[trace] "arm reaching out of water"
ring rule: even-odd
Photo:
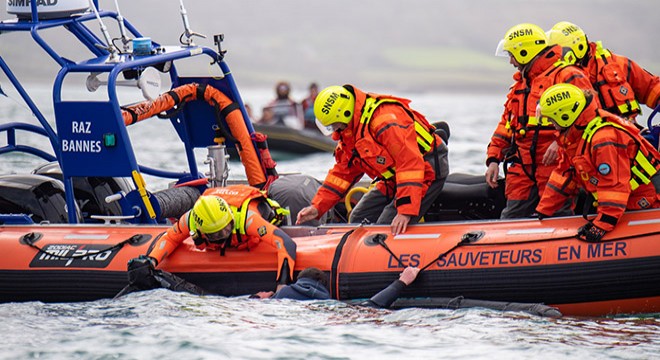
[[[420,271],[419,268],[407,266],[400,275],[399,279],[395,281],[387,287],[366,301],[359,304],[363,306],[381,308],[389,308],[393,302],[397,300],[403,290],[415,280]]]
[[[407,286],[414,282],[416,278],[420,271],[420,269],[416,267],[407,266],[404,270],[400,275],[399,280],[401,281]]]

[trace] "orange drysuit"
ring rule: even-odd
[[[660,77],[654,75],[645,70],[635,62],[623,56],[615,54],[604,48],[600,42],[590,42],[588,55],[579,63],[587,73],[594,88],[597,91],[602,108],[612,113],[626,117],[633,118],[641,112],[640,103],[644,104],[652,108],[658,105],[660,98]]]
[[[546,49],[521,71],[514,74],[515,83],[511,86],[500,122],[495,130],[487,149],[487,167],[491,162],[504,162],[513,164],[507,169],[505,167],[506,181],[505,194],[507,198],[507,208],[513,202],[526,202],[531,201],[533,189],[536,185],[538,197],[542,195],[551,172],[557,166],[556,162],[545,166],[542,161],[547,149],[555,140],[557,133],[553,125],[547,122],[541,124],[535,116],[538,102],[544,90],[557,83],[569,83],[585,90],[592,90],[588,77],[579,67],[562,62],[562,51],[559,44]],[[511,214],[505,217],[525,217],[533,214]],[[536,203],[529,207],[533,211]]]
[[[560,145],[560,164],[553,172],[537,209],[540,214],[550,215],[564,203],[568,197],[575,196],[580,187],[592,194],[597,201],[597,216],[592,223],[605,231],[611,231],[625,210],[656,208],[660,207],[660,176],[656,175],[660,167],[660,154],[646,140],[642,138],[634,125],[610,113],[600,109],[592,102],[583,111],[574,124],[560,135],[558,141]]]
[[[287,279],[292,280],[296,256],[296,245],[290,236],[268,221],[275,214],[270,205],[266,202],[265,197],[258,189],[245,185],[232,185],[227,187],[207,189],[203,195],[214,195],[223,198],[231,207],[234,219],[234,227],[228,246],[239,250],[255,248],[262,241],[277,249],[278,255],[278,266],[277,281],[283,284]],[[158,240],[153,249],[148,255],[154,258],[159,263],[167,256],[175,250],[177,246],[191,235],[197,248],[210,251],[219,250],[224,254],[225,243],[210,242],[202,233],[190,234],[190,211],[188,211]],[[287,269],[283,277],[281,271]]]
[[[422,157],[442,144],[442,139],[434,133],[434,127],[430,125],[424,116],[409,107],[410,100],[395,97],[388,95],[368,94],[352,86],[345,85],[355,96],[355,109],[352,119],[344,130],[333,133],[333,138],[339,142],[335,150],[335,164],[329,172],[311,203],[321,216],[342,199],[349,189],[366,174],[373,179],[378,179],[377,188],[381,193],[393,198],[397,213],[414,217],[419,215],[420,206],[428,188],[436,179],[435,169]],[[449,172],[444,167],[440,172]]]

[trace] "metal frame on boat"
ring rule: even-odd
[[[216,146],[214,131],[218,126],[213,108],[196,101],[187,105],[184,109],[171,115],[171,122],[184,146],[188,165],[188,172],[174,172],[152,168],[138,164],[124,121],[117,91],[120,75],[136,78],[148,69],[155,68],[168,73],[173,87],[191,83],[208,84],[218,89],[238,105],[244,119],[247,119],[246,111],[232,75],[224,59],[224,52],[220,46],[223,36],[216,35],[217,50],[202,46],[196,46],[190,41],[181,46],[164,46],[150,41],[147,53],[118,49],[107,36],[104,43],[87,24],[99,22],[104,30],[103,19],[117,21],[120,28],[129,31],[121,37],[129,36],[135,39],[144,39],[143,35],[117,12],[104,11],[77,13],[62,18],[40,19],[36,2],[31,2],[31,16],[0,22],[1,33],[20,32],[29,33],[33,39],[60,67],[53,86],[53,96],[56,130],[51,126],[45,114],[40,110],[2,56],[0,56],[0,67],[39,122],[42,127],[14,122],[0,126],[0,132],[6,133],[8,145],[0,148],[0,154],[18,151],[41,157],[48,161],[58,160],[65,189],[66,203],[69,209],[76,208],[73,177],[123,177],[132,179],[136,190],[116,198],[123,206],[122,220],[135,223],[158,223],[164,221],[156,212],[158,208],[157,198],[149,196],[142,173],[183,182],[202,178],[195,159],[194,149]],[[63,85],[68,76],[77,73],[88,74],[96,82],[98,76],[107,76],[107,101],[72,101],[62,99]],[[74,62],[58,54],[40,33],[51,28],[66,29],[91,53],[91,57],[82,61]],[[221,78],[209,77],[183,78],[178,76],[176,61],[194,57],[205,57],[218,68]],[[47,137],[53,150],[52,154],[30,146],[16,143],[16,131],[30,131]],[[70,224],[80,222],[74,211],[67,213]],[[244,121],[247,130],[251,135],[254,131],[250,121]],[[219,166],[225,161],[223,154],[214,159]],[[234,146],[229,138],[221,145]]]

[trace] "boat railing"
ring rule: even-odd
[[[124,215],[134,215],[134,223],[157,223],[161,221],[157,213],[158,205],[146,188],[142,173],[160,177],[175,179],[179,182],[189,181],[203,177],[198,168],[194,150],[215,145],[213,132],[208,130],[216,125],[217,115],[210,106],[202,101],[194,101],[187,104],[185,111],[176,112],[170,120],[184,146],[189,171],[176,172],[157,169],[138,164],[132,144],[124,122],[117,89],[119,76],[129,73],[139,76],[146,68],[153,67],[169,75],[172,87],[194,82],[208,84],[217,88],[239,105],[244,119],[248,119],[245,108],[220,46],[223,36],[215,35],[217,50],[189,43],[178,46],[165,46],[152,42],[151,51],[143,54],[113,49],[114,44],[102,40],[88,27],[88,22],[110,19],[120,22],[136,38],[143,38],[142,34],[128,21],[120,17],[116,12],[102,11],[79,14],[57,19],[38,19],[36,2],[31,2],[32,19],[14,19],[0,22],[0,33],[13,32],[29,32],[32,38],[60,67],[53,85],[53,97],[56,132],[1,55],[0,67],[39,122],[41,127],[17,123],[4,124],[0,129],[7,133],[8,145],[0,149],[0,154],[15,151],[27,152],[49,160],[57,160],[62,171],[67,207],[71,209],[75,208],[73,177],[124,177],[132,179],[136,189],[134,194],[128,194],[121,199]],[[107,99],[99,101],[63,99],[63,85],[68,76],[76,73],[88,73],[95,76],[101,74],[107,75]],[[89,58],[76,62],[62,56],[41,36],[40,31],[57,27],[67,29],[92,54]],[[200,56],[209,58],[211,64],[219,67],[220,77],[180,77],[175,65],[176,61]],[[15,144],[15,131],[20,129],[35,132],[48,137],[55,154],[54,156],[40,150]],[[69,223],[77,223],[77,216],[71,211],[68,215]],[[250,133],[255,132],[250,122],[246,120],[246,126]]]
[[[48,161],[53,161],[58,160],[56,156],[43,150],[37,148],[30,145],[20,144],[17,143],[16,132],[20,130],[48,137],[47,131],[40,127],[29,124],[17,122],[12,122],[5,124],[0,124],[0,133],[5,133],[6,137],[6,145],[1,147],[0,148],[0,155],[12,152],[24,152],[41,158]]]

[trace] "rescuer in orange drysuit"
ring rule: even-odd
[[[493,188],[498,187],[499,163],[504,162],[504,168],[506,184],[505,192],[507,203],[500,218],[516,218],[532,216],[552,170],[557,166],[557,145],[555,141],[557,132],[551,123],[540,121],[535,116],[537,103],[543,91],[554,84],[566,82],[571,83],[583,89],[592,89],[589,80],[583,71],[578,67],[562,61],[562,50],[560,46],[547,46],[545,32],[536,25],[524,23],[515,26],[508,30],[498,46],[496,55],[510,57],[510,63],[520,70],[514,74],[515,83],[510,88],[502,117],[488,145],[486,165],[486,181]],[[569,215],[572,211],[569,203],[557,211],[557,215]]]
[[[567,199],[577,194],[578,188],[582,188],[592,195],[597,202],[597,216],[579,230],[579,235],[592,242],[600,240],[606,232],[612,230],[625,210],[634,210],[660,207],[660,177],[658,173],[660,166],[660,154],[640,135],[637,129],[632,123],[599,108],[594,95],[570,84],[558,84],[546,90],[540,99],[539,108],[539,115],[552,121],[561,132],[558,142],[561,148],[559,165],[553,172],[537,209],[540,218],[553,214]]]
[[[597,93],[602,108],[611,113],[634,120],[637,115],[641,113],[640,102],[654,109],[660,103],[660,77],[653,75],[628,58],[613,53],[603,47],[601,42],[589,42],[584,31],[576,25],[566,21],[562,21],[554,25],[547,34],[549,43],[553,45],[557,44],[569,51],[565,59],[571,60],[584,69]]]
[[[335,151],[335,164],[326,177],[309,206],[298,212],[297,224],[317,218],[325,213],[344,197],[352,186],[366,174],[377,181],[376,186],[364,195],[350,214],[349,222],[361,222],[365,220],[381,224],[391,224],[393,235],[405,232],[409,223],[417,222],[431,206],[442,189],[448,173],[447,146],[423,115],[409,107],[409,100],[387,95],[366,93],[350,85],[328,87],[320,92],[315,101],[314,110],[321,129],[338,141]]]
[[[232,185],[227,187],[207,189],[196,202],[192,209],[184,214],[180,218],[157,242],[148,256],[152,261],[152,266],[156,266],[187,238],[192,237],[197,248],[209,251],[219,250],[223,256],[225,251],[229,247],[241,250],[254,248],[261,242],[265,242],[276,249],[278,254],[278,270],[276,280],[279,288],[292,281],[296,255],[296,244],[289,236],[275,225],[287,212],[256,188],[245,185]]]

